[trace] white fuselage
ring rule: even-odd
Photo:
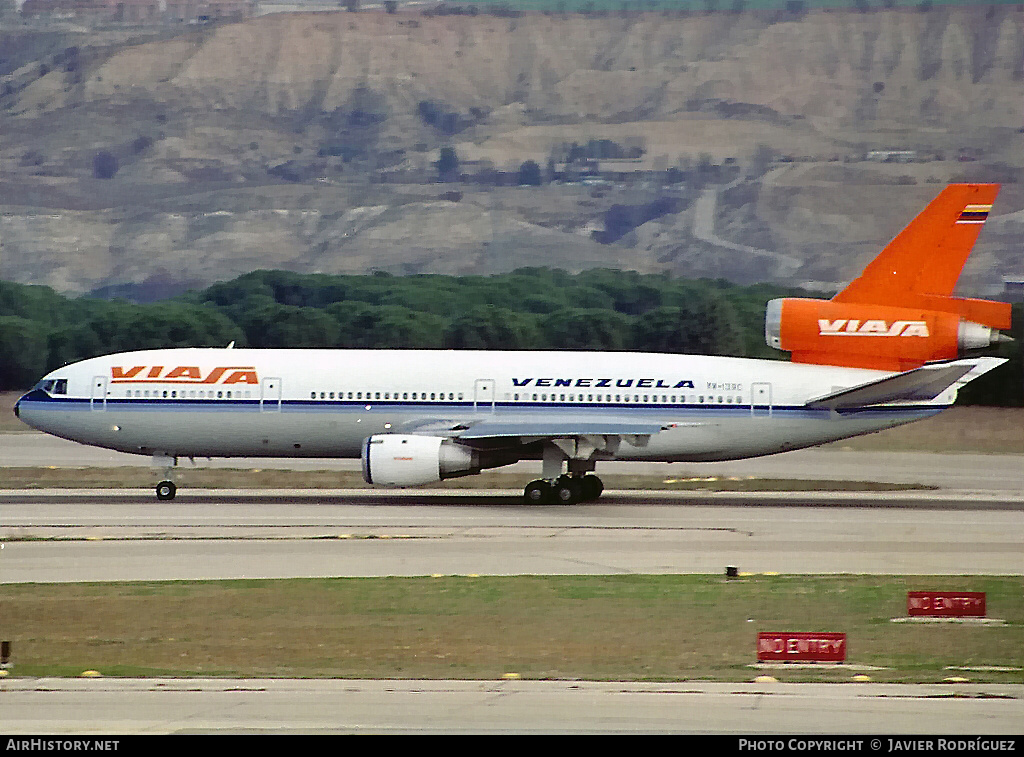
[[[892,374],[878,371],[726,357],[631,353],[342,350],[268,350],[192,348],[130,352],[90,359],[53,371],[17,404],[20,418],[34,428],[82,443],[145,455],[224,457],[359,457],[364,439],[374,434],[417,433],[485,419],[537,426],[653,422],[664,430],[646,437],[626,435],[608,459],[664,461],[713,461],[770,454],[879,430],[934,414],[954,402],[954,388],[931,400],[837,411],[804,407],[807,401]],[[531,457],[527,440],[517,439],[523,457]]]

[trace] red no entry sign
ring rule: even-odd
[[[759,661],[816,661],[841,662],[846,659],[847,642],[845,633],[781,632],[763,632],[758,634],[757,645],[757,656]]]

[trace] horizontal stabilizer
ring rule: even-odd
[[[1006,362],[1003,358],[982,357],[930,364],[882,379],[840,391],[809,401],[805,407],[839,410],[863,407],[901,401],[930,401],[955,384],[963,385]]]

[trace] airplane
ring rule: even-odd
[[[567,504],[596,500],[604,489],[595,467],[602,461],[700,462],[749,458],[813,446],[926,418],[952,405],[960,388],[1005,361],[977,353],[1005,339],[999,332],[1010,328],[1009,304],[951,296],[1000,186],[991,184],[957,184],[946,187],[867,267],[860,276],[830,300],[787,298],[768,302],[764,334],[768,345],[791,353],[791,361],[696,355],[607,352],[282,349],[189,348],[128,352],[83,360],[50,372],[16,403],[15,414],[30,427],[77,442],[150,457],[165,472],[155,491],[160,500],[175,498],[174,474],[179,457],[361,458],[363,477],[368,484],[398,487],[422,485],[528,460],[540,460],[542,475],[524,488],[523,499],[530,504]]]

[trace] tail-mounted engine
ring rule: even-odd
[[[790,352],[792,362],[822,364],[899,371],[913,369],[931,361],[954,359],[969,351],[987,348],[1002,341],[998,328],[1010,328],[1010,305],[985,301],[941,298],[941,310],[847,303],[825,300],[789,298],[769,301],[766,312],[765,336],[768,346]],[[962,317],[961,310],[986,321],[981,323]]]

